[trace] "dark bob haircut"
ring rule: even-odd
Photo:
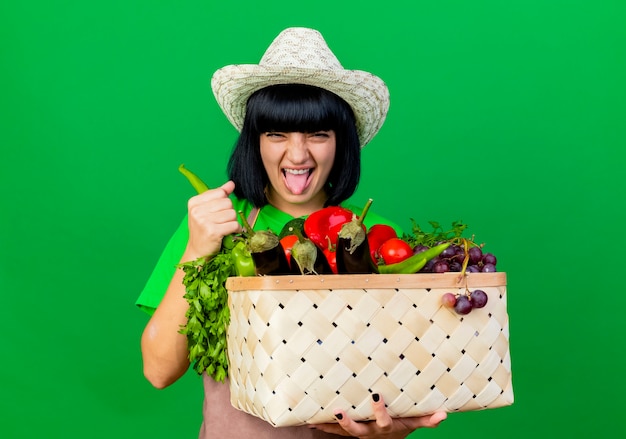
[[[334,130],[336,139],[336,152],[332,168],[325,186],[328,197],[325,206],[337,205],[349,198],[355,191],[360,178],[360,145],[357,133],[354,115],[350,106],[342,99],[333,93],[317,87],[297,84],[271,85],[256,92],[249,98],[242,130],[228,163],[228,177],[235,182],[235,196],[249,200],[256,207],[261,207],[269,203],[264,192],[269,180],[263,165],[260,152],[260,137],[263,132],[300,132],[307,133]]]

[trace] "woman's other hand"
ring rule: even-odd
[[[221,186],[192,197],[188,202],[188,217],[189,239],[183,258],[186,261],[217,253],[220,249],[223,237],[229,234],[240,232],[241,228],[237,220],[237,213],[234,209],[229,195],[234,191],[235,185],[231,180]]]
[[[375,417],[375,420],[367,422],[357,422],[349,418],[343,410],[337,410],[335,414],[338,424],[320,424],[312,425],[309,427],[329,433],[343,436],[354,437],[361,439],[401,439],[405,438],[414,431],[420,428],[436,428],[448,415],[444,412],[437,412],[431,415],[418,417],[400,418],[391,418],[385,406],[383,398],[379,394],[374,394],[372,398],[372,406]]]

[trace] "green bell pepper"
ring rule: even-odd
[[[231,251],[236,272],[238,276],[256,276],[256,270],[254,262],[250,252],[246,244],[243,240],[239,240],[241,241],[236,242],[234,246]]]

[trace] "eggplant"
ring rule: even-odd
[[[299,274],[324,274],[333,272],[322,250],[316,246],[314,242],[308,238],[304,236],[300,230],[291,230],[298,237],[298,241],[294,244],[291,250],[291,272]]]
[[[372,260],[371,256],[365,228],[363,225],[363,220],[373,200],[369,199],[360,216],[343,225],[338,235],[336,254],[337,262],[337,270],[339,274],[344,274],[348,273],[357,274],[362,274],[377,273],[377,267]]]
[[[283,246],[279,242],[276,246],[260,251],[251,251],[251,255],[254,262],[257,275],[285,275],[290,274],[290,269]]]
[[[290,273],[290,269],[284,249],[277,234],[270,230],[254,231],[249,224],[242,211],[239,211],[238,214],[244,226],[244,235],[247,246],[255,265],[256,275],[285,275]]]
[[[364,274],[377,273],[377,268],[371,258],[368,240],[366,239],[354,246],[351,238],[345,238],[340,236],[337,243],[337,269],[339,274]]]

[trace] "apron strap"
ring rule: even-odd
[[[254,228],[256,222],[259,214],[260,210],[258,207],[254,206],[250,212],[247,218],[247,221],[251,228]]]

